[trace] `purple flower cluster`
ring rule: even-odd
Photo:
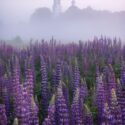
[[[23,48],[18,49],[4,43],[0,43],[0,125],[68,125],[125,125],[125,66],[124,62],[125,58],[125,45],[121,45],[121,41],[116,39],[112,40],[110,38],[103,37],[99,38],[95,38],[93,41],[88,41],[84,42],[80,41],[77,43],[72,42],[67,44],[59,43],[54,39],[47,42],[44,39],[40,42],[30,43],[30,45]]]
[[[4,104],[0,104],[0,125],[7,125],[7,119],[6,114],[5,105]]]
[[[82,103],[80,97],[80,90],[78,87],[75,92],[75,94],[71,107],[71,113],[72,121],[72,125],[83,125],[84,121],[83,123],[83,110]]]
[[[61,81],[57,89],[56,100],[56,121],[57,119],[56,123],[60,125],[65,125],[63,124],[68,125],[69,125],[70,120],[69,117],[69,112],[68,108],[64,95],[62,87],[62,84]]]
[[[116,84],[115,75],[113,69],[111,65],[110,64],[107,70],[107,76],[105,72],[103,75],[100,75],[99,71],[96,72],[98,72],[96,76],[96,104],[98,112],[98,124],[100,125],[104,124],[115,125],[123,125],[124,123],[124,110],[125,106],[124,103],[125,97],[123,93],[124,93],[124,86],[122,86],[122,84],[118,78],[117,82]],[[107,77],[107,81],[106,79]]]
[[[48,82],[47,77],[46,64],[43,57],[41,57],[41,78],[42,76],[41,85],[41,93],[42,105],[44,112],[47,112],[48,104],[48,95],[49,97],[48,88]]]

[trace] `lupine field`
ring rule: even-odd
[[[49,41],[41,40],[43,41],[35,41],[24,47],[18,48],[7,44],[3,41],[0,42],[0,125],[125,125],[125,61],[125,46],[120,39],[112,39],[104,37],[99,38],[95,38],[92,40],[82,42],[82,41],[63,44],[53,39]]]

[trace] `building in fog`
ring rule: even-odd
[[[60,15],[62,11],[61,4],[61,0],[53,0],[53,15],[55,16],[59,16]],[[71,5],[71,7],[76,7],[75,4],[75,0],[72,0]]]
[[[61,13],[61,9],[62,11],[61,6],[61,0],[54,0],[53,3],[53,12],[54,16],[59,16]]]

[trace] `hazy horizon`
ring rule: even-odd
[[[104,35],[102,36],[116,37],[120,37],[125,40],[124,23],[125,18],[125,0],[74,0],[76,1],[75,5],[80,8],[85,10],[86,11],[82,11],[76,8],[72,9],[70,9],[70,12],[66,11],[72,4],[71,0],[61,0],[61,7],[63,12],[65,12],[64,15],[61,12],[61,18],[63,18],[62,22],[59,22],[59,20],[54,20],[49,17],[54,17],[54,14],[47,11],[49,10],[45,9],[42,9],[39,13],[36,9],[46,7],[51,9],[52,11],[53,4],[53,0],[0,0],[0,39],[11,39],[17,36],[21,36],[23,40],[24,39],[35,38],[33,39],[40,38],[50,39],[53,36],[58,39],[61,40],[71,40],[90,39],[95,36],[99,36]],[[40,21],[39,22],[37,26],[35,23],[32,23],[32,18],[31,18],[34,14],[34,20]],[[100,10],[105,10],[113,12],[117,12],[115,13],[109,13],[104,11],[102,14]],[[89,13],[89,9],[83,9],[89,7],[87,6],[94,8],[92,9],[95,9],[90,12]],[[124,11],[124,12],[118,12],[120,11]],[[70,21],[67,21],[67,17],[68,19]],[[95,11],[95,10],[99,10],[100,11]]]
[[[30,15],[38,8],[42,7],[46,7],[52,9],[53,4],[53,0],[0,0],[0,18],[1,20],[7,22],[5,21],[18,22],[25,21],[29,20]],[[114,12],[115,11],[125,11],[125,0],[93,0],[76,0],[76,6],[82,9],[82,8],[86,8],[86,7],[90,6],[94,9],[101,10],[106,10]],[[61,0],[62,10],[63,11],[65,11],[70,5],[71,7],[71,1],[73,0]]]

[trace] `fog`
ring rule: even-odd
[[[23,0],[19,1],[11,0],[4,0],[6,1],[0,3],[0,39],[6,40],[10,40],[15,38],[16,36],[20,36],[23,40],[38,39],[44,39],[48,40],[52,38],[53,37],[61,41],[75,41],[82,40],[91,39],[95,36],[105,36],[113,38],[114,37],[119,37],[124,40],[125,40],[125,24],[124,26],[125,18],[125,12],[123,8],[125,4],[125,2],[118,0],[120,1],[111,2],[112,0],[108,3],[108,5],[102,0],[103,4],[101,3],[97,0],[95,0],[95,3],[90,0],[88,2],[85,0],[84,3],[79,0],[74,4],[76,5],[71,5],[71,1],[66,2],[66,0],[63,1],[61,7],[62,10],[58,16],[57,15],[55,16],[51,7],[53,3],[52,1],[47,2],[40,0],[36,2],[33,0],[30,2],[27,0],[27,2]],[[89,5],[92,7],[87,7]]]

